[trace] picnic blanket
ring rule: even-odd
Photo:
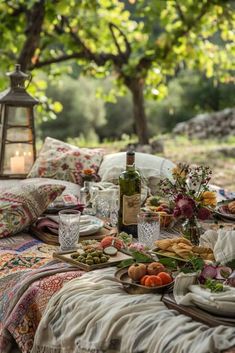
[[[88,273],[78,279],[71,280],[57,293],[51,299],[44,313],[36,333],[32,353],[105,353],[109,352],[130,353],[154,353],[158,352],[173,353],[218,353],[235,345],[235,328],[223,326],[219,326],[215,328],[210,328],[172,310],[167,309],[160,299],[160,295],[153,294],[133,295],[128,295],[114,278],[114,269],[109,268]]]
[[[33,343],[35,333],[43,312],[51,296],[56,292],[68,281],[82,275],[83,271],[78,270],[78,269],[56,261],[52,259],[52,254],[58,247],[45,244],[29,235],[30,234],[21,233],[10,238],[0,239],[0,339],[0,353],[10,353],[17,352],[18,347],[21,353],[30,353]]]

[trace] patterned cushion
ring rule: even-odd
[[[52,185],[48,184],[39,186],[33,185],[25,185],[19,184],[19,186],[13,188],[9,191],[4,192],[0,194],[0,238],[6,237],[16,233],[22,230],[31,223],[32,223],[45,211],[48,206],[56,197],[62,193],[65,187],[61,185],[57,184]]]
[[[76,183],[80,185],[82,184],[82,179],[81,174],[84,169],[93,169],[97,174],[103,155],[103,149],[97,149],[79,148],[68,144],[61,141],[57,140],[47,137],[38,157],[33,166],[27,178],[40,177],[50,178],[64,180]]]

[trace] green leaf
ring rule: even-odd
[[[146,263],[150,262],[153,262],[154,260],[149,256],[145,254],[144,254],[141,252],[134,250],[135,251],[131,251],[131,254],[136,261],[137,262],[145,262],[143,263],[148,262]]]
[[[196,257],[193,257],[189,259],[190,263],[192,264],[193,268],[196,272],[202,270],[204,266],[204,260],[200,258]]]
[[[117,265],[118,269],[119,268],[127,267],[131,265],[136,261],[133,259],[127,259],[125,260],[124,260]]]
[[[159,262],[165,266],[169,268],[176,269],[177,267],[177,261],[174,259],[166,258],[162,258],[157,261]]]

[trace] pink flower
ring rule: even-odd
[[[178,213],[178,217],[181,215],[185,217],[190,218],[194,215],[193,214],[195,207],[195,201],[191,198],[187,196],[185,197],[182,196],[184,195],[178,195],[176,199],[177,200],[176,203],[175,212],[177,216]]]
[[[209,218],[211,214],[210,210],[206,209],[208,208],[203,207],[199,209],[197,215],[197,217],[201,220],[205,220]]]
[[[186,217],[189,218],[191,218],[193,215],[193,210],[192,206],[188,203],[187,203],[183,205],[182,205],[180,209],[181,210],[181,214]]]
[[[173,215],[176,219],[177,218],[181,216],[181,211],[179,207],[177,206],[176,206],[173,211]]]

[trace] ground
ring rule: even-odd
[[[177,138],[166,138],[164,144],[164,152],[163,156],[175,162],[183,162],[207,165],[211,167],[213,173],[212,176],[212,183],[227,189],[231,191],[235,191],[235,158],[230,156],[231,155],[226,156],[220,150],[229,151],[235,150],[235,143],[227,141],[228,142],[224,142],[212,140],[200,141],[199,140],[189,141],[188,139],[179,137]]]
[[[206,140],[202,141],[198,140],[189,140],[185,137],[167,136],[158,137],[163,141],[164,147],[164,153],[158,154],[158,155],[171,160],[176,163],[179,162],[186,162],[190,164],[194,164],[201,165],[201,164],[210,166],[213,172],[211,183],[215,184],[230,191],[235,191],[235,139],[232,137],[225,141],[215,140]],[[122,141],[110,144],[109,143],[104,145],[107,153],[123,150],[130,141]],[[232,150],[234,155],[232,158],[230,151],[227,156],[221,153],[221,149],[228,151]]]

